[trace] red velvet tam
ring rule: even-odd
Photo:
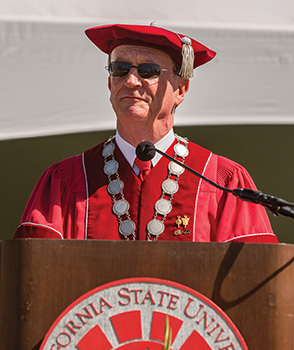
[[[114,48],[120,45],[133,45],[146,46],[158,49],[166,53],[171,57],[185,70],[187,66],[189,71],[189,64],[191,72],[187,74],[193,74],[193,69],[211,60],[216,54],[215,52],[193,39],[181,34],[176,33],[152,24],[150,26],[140,25],[133,25],[113,24],[111,25],[105,25],[89,28],[85,32],[89,39],[102,51],[107,54],[110,54]],[[189,78],[186,73],[182,73],[184,77]]]

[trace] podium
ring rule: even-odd
[[[97,241],[23,239],[0,241],[1,252],[0,285],[0,349],[11,350],[35,350],[39,348],[43,338],[52,324],[64,309],[82,295],[96,287],[112,281],[133,277],[150,277],[173,281],[194,289],[216,303],[230,318],[239,330],[250,350],[263,350],[294,349],[294,246],[285,244],[201,243],[176,242],[112,241]]]

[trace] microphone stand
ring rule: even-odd
[[[294,207],[294,203],[288,202],[280,198],[265,194],[260,191],[256,191],[251,189],[245,188],[238,188],[232,190],[221,186],[210,180],[204,176],[183,163],[182,163],[158,149],[153,145],[153,149],[160,154],[171,161],[179,165],[187,170],[215,187],[224,191],[230,193],[239,198],[245,201],[251,202],[263,205],[272,212],[276,217],[279,213],[284,216],[290,217],[294,219],[294,210],[290,209]]]

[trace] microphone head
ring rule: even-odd
[[[156,149],[154,145],[150,142],[148,141],[144,141],[140,143],[139,143],[137,147],[136,148],[136,154],[138,158],[142,161],[148,161],[154,158],[154,157],[156,153]]]

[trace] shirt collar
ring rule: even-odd
[[[116,131],[116,141],[117,145],[132,168],[134,165],[134,161],[136,157],[136,148],[121,137],[118,131]],[[171,129],[162,139],[155,144],[155,147],[162,151],[162,152],[166,152],[167,150],[171,145],[174,141],[175,138],[173,129]],[[156,154],[152,160],[151,160],[153,168],[157,163],[161,159],[162,155],[156,152]]]

